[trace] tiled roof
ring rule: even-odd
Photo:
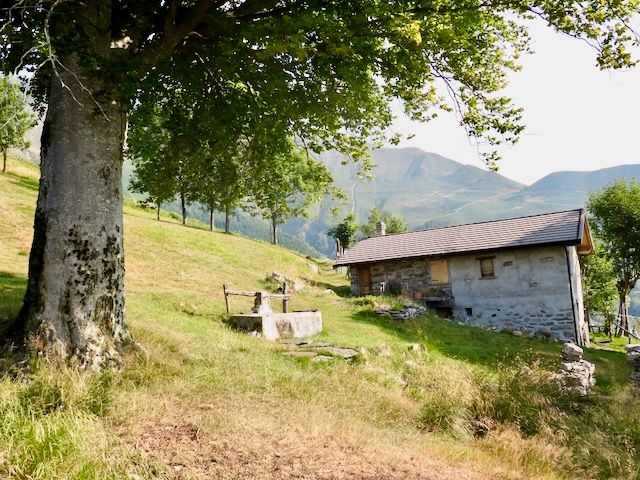
[[[341,266],[395,259],[500,250],[529,246],[554,244],[577,245],[581,243],[586,222],[584,210],[580,209],[529,216],[462,225],[412,232],[366,238],[358,242],[337,259],[335,266]]]

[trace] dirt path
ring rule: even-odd
[[[286,407],[274,411],[259,405],[249,411],[239,405],[203,404],[196,411],[180,416],[166,416],[160,420],[136,425],[125,434],[134,448],[160,466],[166,478],[175,479],[346,479],[399,479],[460,480],[504,478],[499,472],[476,471],[468,465],[455,465],[430,455],[425,449],[396,438],[390,438],[385,431],[378,435],[374,431],[364,432],[353,424],[335,419],[323,423],[319,415],[300,416],[300,412],[292,412],[288,417]]]

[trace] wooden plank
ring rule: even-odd
[[[255,291],[250,291],[234,290],[230,290],[226,290],[227,295],[244,296],[246,296],[255,297],[257,292]]]
[[[245,296],[251,297],[255,297],[259,292],[254,291],[230,290],[226,289],[225,291],[226,295]],[[265,293],[262,297],[267,297],[275,299],[287,299],[287,300],[291,299],[291,295]]]

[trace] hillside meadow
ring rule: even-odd
[[[596,363],[598,382],[594,395],[581,399],[558,389],[548,374],[559,366],[561,345],[458,325],[428,315],[402,324],[374,315],[374,307],[397,299],[349,298],[347,279],[333,270],[328,262],[311,260],[284,248],[207,230],[197,223],[184,227],[167,214],[157,221],[152,213],[125,202],[125,229],[127,318],[139,349],[128,354],[123,371],[94,374],[48,364],[44,360],[16,363],[21,357],[8,356],[2,361],[0,399],[0,478],[57,479],[353,478],[508,479],[637,478],[640,474],[640,399],[628,381],[630,372],[622,351],[588,350],[585,358]],[[325,328],[318,338],[363,352],[355,362],[338,360],[322,363],[281,355],[287,347],[232,330],[225,321],[222,283],[241,289],[276,289],[265,277],[273,271],[304,281],[307,287],[292,299],[291,309],[321,309]],[[11,158],[8,175],[0,175],[0,329],[17,313],[25,287],[38,175],[36,166]],[[233,298],[232,307],[237,311],[249,309],[249,300]]]

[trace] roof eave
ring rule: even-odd
[[[341,263],[337,260],[334,264],[333,268],[353,266],[354,265],[362,265],[396,260],[441,257],[445,257],[464,255],[469,255],[481,253],[490,253],[502,251],[517,250],[528,248],[550,246],[579,246],[582,240],[577,238],[572,240],[566,240],[554,242],[547,242],[498,248],[478,249],[464,251],[446,252],[427,255],[400,256],[394,257],[389,257],[348,262]]]

